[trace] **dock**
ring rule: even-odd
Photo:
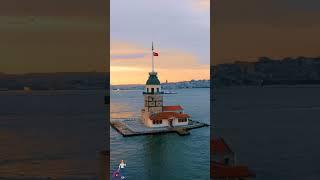
[[[123,136],[126,137],[134,136],[147,135],[165,134],[168,133],[176,133],[181,136],[189,135],[190,134],[189,130],[199,128],[206,127],[210,126],[208,124],[196,121],[190,120],[188,125],[170,128],[170,127],[149,128],[144,125],[139,118],[133,118],[131,119],[115,119],[111,120],[110,124],[112,128],[113,128]]]

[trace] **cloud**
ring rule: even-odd
[[[194,55],[188,52],[183,51],[174,49],[163,49],[160,51],[159,49],[159,56],[154,58],[155,65],[155,69],[159,74],[160,81],[164,82],[166,80],[172,82],[195,79],[209,79],[209,64],[204,64],[200,63],[198,58]],[[127,56],[123,58],[111,58],[110,70],[111,72],[111,84],[141,84],[145,83],[146,79],[148,78],[148,74],[151,70],[151,51],[147,52],[147,48],[133,44],[128,43],[124,43],[121,47],[121,43],[115,42],[111,47],[112,54],[117,51],[119,56],[120,57],[121,53],[125,54],[129,52],[135,54],[139,52],[146,52],[147,54],[143,57],[138,58],[136,57],[131,58]],[[120,49],[113,49],[118,48]]]
[[[233,62],[236,60],[255,60],[261,56],[267,56],[275,58],[281,58],[291,56],[318,56],[320,43],[319,38],[320,25],[318,24],[320,13],[320,1],[316,0],[300,1],[302,0],[263,0],[259,1],[255,0],[244,0],[240,1],[232,0],[222,0],[215,3],[214,19],[215,23],[214,31],[215,36],[214,45],[215,43],[214,64]]]
[[[137,67],[120,66],[119,66],[112,66],[112,70],[110,71],[115,72],[123,72],[121,73],[126,72],[138,72],[144,70],[145,70],[145,69]]]
[[[192,4],[195,9],[197,10],[210,11],[210,0],[192,0]]]
[[[0,16],[0,31],[1,36],[0,47],[2,51],[0,55],[0,72],[11,73],[47,72],[69,72],[98,71],[102,72],[106,71],[106,60],[105,23],[94,19],[87,19],[75,17],[70,18],[60,17],[46,17],[42,16],[36,17],[19,17]]]
[[[108,1],[92,0],[1,0],[0,12],[0,16],[72,16],[95,17],[101,17],[106,16],[106,9]]]
[[[111,47],[110,52],[112,56],[122,55],[137,54],[142,54],[147,52],[147,49],[142,46],[137,45],[137,44],[125,42],[119,41],[111,41],[110,45]]]
[[[137,53],[139,54],[135,54],[121,55],[111,55],[111,59],[115,60],[118,59],[137,59],[145,57],[146,55],[145,53],[141,54]]]
[[[175,48],[180,50],[190,52],[198,57],[201,62],[205,63],[209,63],[210,34],[210,23],[209,4],[202,0],[163,0],[159,1],[155,0],[111,0],[110,27],[110,31],[111,39],[118,41],[132,42],[147,48],[147,53],[150,52],[151,41],[154,41],[156,46],[160,51],[163,48],[171,49]],[[198,6],[200,8],[208,7],[208,12],[201,9],[197,10]]]
[[[163,0],[159,1],[155,0],[121,0],[111,0],[110,24],[111,48],[111,84],[144,84],[148,77],[148,74],[151,70],[151,41],[153,41],[156,49],[160,55],[154,59],[155,63],[155,69],[159,74],[159,78],[161,82],[168,80],[169,82],[196,79],[209,79],[210,45],[210,0]]]

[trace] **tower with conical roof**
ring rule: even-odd
[[[158,53],[154,52],[153,45],[152,43],[152,72],[149,73],[149,77],[146,83],[145,88],[143,92],[144,98],[144,107],[141,112],[142,118],[142,122],[148,127],[154,128],[161,127],[167,127],[184,126],[188,125],[190,115],[184,114],[183,109],[180,105],[170,106],[163,106],[163,93],[161,89],[161,84],[158,78],[157,74],[154,70],[154,62],[153,60],[154,56],[158,56]]]
[[[143,93],[144,97],[144,111],[149,113],[150,115],[156,113],[162,112],[163,100],[163,93],[161,90],[161,84],[158,78],[157,74],[158,73],[154,71],[154,63],[153,58],[154,54],[153,49],[153,43],[152,46],[152,72],[149,72],[149,77],[147,81],[146,82],[145,88]]]

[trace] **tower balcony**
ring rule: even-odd
[[[143,94],[164,94],[164,92],[163,91],[157,92],[145,92],[144,90]]]

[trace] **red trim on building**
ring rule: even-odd
[[[213,138],[211,141],[211,151],[212,155],[216,154],[233,153],[233,151],[231,149],[224,140],[223,138]]]
[[[183,110],[182,106],[178,105],[174,106],[163,106],[163,111],[178,111]]]
[[[191,117],[187,114],[182,114],[174,112],[159,112],[161,113],[157,113],[150,116],[150,119],[153,120],[160,120],[174,118],[187,118]]]
[[[231,166],[225,165],[215,162],[213,162],[213,164],[211,167],[211,176],[214,178],[238,178],[251,177],[255,177],[255,174],[249,170],[247,166]]]

